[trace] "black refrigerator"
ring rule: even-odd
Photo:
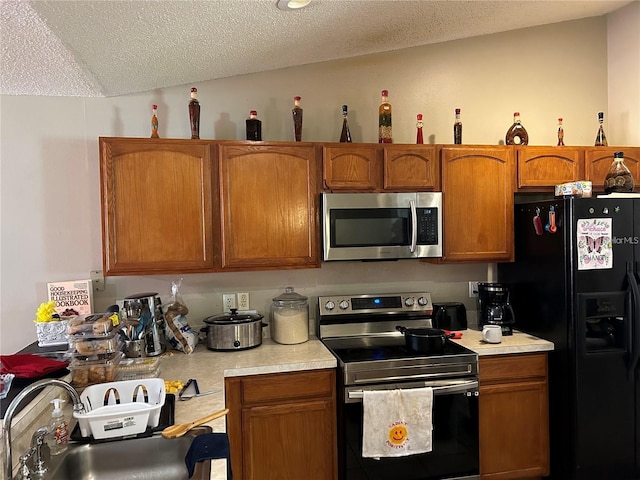
[[[517,329],[554,342],[554,351],[549,353],[549,391],[551,478],[561,480],[640,480],[640,294],[638,286],[640,275],[640,197],[609,198],[569,198],[515,204],[515,263],[498,264],[498,280],[509,285]]]

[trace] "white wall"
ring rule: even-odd
[[[462,107],[465,143],[495,144],[501,142],[516,110],[520,111],[532,144],[556,144],[556,117],[565,117],[565,142],[570,145],[591,145],[596,129],[596,111],[607,110],[607,18],[592,18],[371,56],[305,66],[196,84],[202,107],[201,138],[242,139],[247,112],[254,107],[263,121],[264,140],[291,140],[291,97],[301,94],[304,111],[303,141],[336,141],[341,127],[340,105],[348,103],[353,141],[376,142],[376,118],[380,89],[388,88],[394,109],[394,138],[397,143],[412,143],[415,138],[415,113],[425,114],[425,140],[437,143],[451,142],[454,107]],[[46,282],[88,277],[90,270],[102,270],[97,137],[102,136],[148,136],[151,104],[159,104],[160,136],[189,138],[187,107],[190,85],[112,98],[0,97],[1,213],[0,353],[12,353],[35,340],[34,311],[46,298]],[[439,266],[410,261],[374,264],[353,262],[324,264],[321,269],[284,271],[185,275],[183,285],[191,323],[199,325],[204,317],[221,312],[220,292],[250,291],[252,307],[266,311],[272,298],[290,284],[314,301],[316,296],[346,290],[352,293],[423,289],[431,291],[434,301],[465,301],[470,309],[475,306],[467,297],[466,281],[486,279],[487,265]],[[98,311],[128,294],[153,290],[167,297],[174,276],[108,277],[106,291],[97,293],[95,306]],[[630,138],[629,131],[614,125],[615,117],[608,121],[610,144]]]
[[[609,103],[609,132],[617,141],[616,145],[640,145],[640,1],[635,1],[608,16],[607,30],[608,34],[608,81]],[[640,183],[640,178],[635,180]]]

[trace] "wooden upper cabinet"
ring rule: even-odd
[[[437,191],[440,187],[440,169],[438,155],[438,147],[434,145],[344,144],[324,144],[323,149],[323,174],[325,188],[332,191],[365,192]]]
[[[325,187],[332,191],[375,191],[381,183],[382,172],[380,161],[381,148],[374,144],[360,144],[346,143],[344,144],[327,144],[323,146],[323,175]]]
[[[219,180],[221,213],[222,269],[277,269],[320,267],[320,262],[317,217],[319,199],[318,162],[314,145],[283,145],[263,143],[259,145],[220,143],[219,148]]]
[[[558,184],[584,179],[583,156],[583,147],[526,146],[516,147],[517,163],[517,188],[526,191],[545,191],[552,190]]]
[[[383,184],[384,190],[395,191],[440,191],[440,164],[438,156],[438,148],[434,145],[409,146],[405,145],[385,145],[383,149]]]
[[[640,183],[640,147],[587,147],[584,152],[585,160],[586,179],[592,181],[594,191],[599,192],[604,192],[604,181],[608,171],[613,161],[614,152],[621,151],[624,153],[624,162],[631,172],[635,182],[635,187],[634,191],[639,191]]]
[[[443,218],[443,262],[502,261],[512,261],[514,256],[513,219],[515,176],[514,148],[506,146],[443,146],[441,152],[442,166]]]
[[[100,153],[101,201],[103,248],[103,266],[105,275],[124,275],[181,272],[211,271],[214,267],[212,213],[211,209],[212,181],[211,148],[208,143],[196,140],[142,139],[101,137],[99,141]]]

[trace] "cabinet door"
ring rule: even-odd
[[[608,171],[613,161],[613,154],[617,151],[623,151],[625,164],[630,170],[635,182],[635,186],[634,191],[639,191],[640,183],[640,148],[636,147],[587,147],[585,150],[585,159],[586,179],[592,181],[594,192],[604,192],[604,181]]]
[[[547,385],[545,381],[533,381],[481,386],[479,390],[480,446],[480,469],[482,479],[514,479],[540,477],[548,474],[548,432]]]
[[[512,261],[514,249],[513,230],[514,185],[515,183],[514,152],[512,147],[470,146],[457,147],[445,146],[441,149],[442,163],[443,219],[443,261]]]
[[[211,209],[212,177],[210,146],[207,142],[189,140],[99,138],[100,160],[104,275],[123,275],[161,273],[212,271],[214,267],[212,213]]]
[[[337,425],[335,392],[336,384],[335,369],[316,370],[225,378],[225,402],[230,411],[227,416],[227,430],[229,437],[234,478],[241,480],[296,479],[332,480],[337,478]]]
[[[306,479],[323,480],[332,480],[334,476],[334,444],[332,440],[336,434],[332,428],[335,413],[329,400],[315,400],[277,405],[261,406],[246,408],[242,411],[244,464],[244,480],[255,480]]]
[[[395,145],[386,145],[383,150],[383,185],[385,190],[396,191],[438,191],[440,187],[440,163],[438,157],[438,148],[434,145],[415,146]]]
[[[549,474],[549,424],[547,365],[547,353],[542,353],[519,354],[481,357],[479,363],[480,470],[482,479],[505,479],[538,478]]]
[[[554,185],[583,179],[583,149],[578,147],[517,146],[517,186],[524,191],[553,191]]]
[[[334,191],[373,191],[379,189],[381,184],[382,170],[379,156],[382,149],[377,145],[349,144],[323,145],[323,176],[326,189]]]
[[[220,196],[222,223],[222,269],[300,268],[319,267],[319,243],[317,229],[317,206],[319,202],[319,189],[316,154],[313,145],[295,146],[269,144],[253,145],[220,144],[219,148]]]

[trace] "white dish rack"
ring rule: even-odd
[[[84,438],[93,435],[94,439],[102,439],[135,435],[146,431],[147,427],[154,428],[158,426],[160,413],[166,397],[164,380],[157,378],[149,378],[105,383],[89,386],[81,393],[81,400],[85,407],[85,413],[74,412],[73,415],[78,421],[81,434]]]

